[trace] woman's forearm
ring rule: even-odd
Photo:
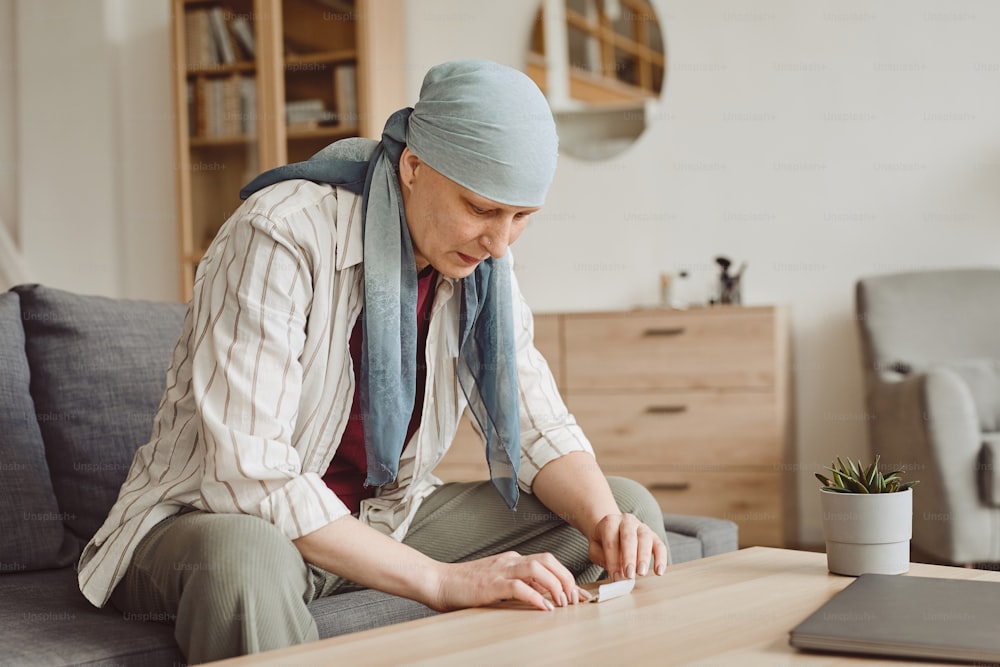
[[[590,539],[595,527],[606,515],[620,512],[604,474],[593,456],[589,453],[580,451],[571,453],[549,462],[537,474],[532,485],[532,493],[548,508]]]
[[[352,516],[347,516],[330,523],[320,529],[295,540],[294,543],[306,561],[355,583],[419,601],[433,608],[439,608],[437,598],[443,564],[396,540],[362,523]]]
[[[442,563],[365,525],[352,516],[345,516],[293,542],[307,562],[361,585],[415,600],[439,611],[486,605],[507,598],[522,600],[541,610],[574,603],[584,596],[577,587],[571,573],[550,554],[532,554],[523,556],[512,551],[461,563]]]

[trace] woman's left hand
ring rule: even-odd
[[[658,575],[664,574],[668,558],[668,549],[656,533],[632,514],[608,514],[597,523],[589,536],[589,557],[591,561],[605,568],[612,580],[644,576],[651,570]]]

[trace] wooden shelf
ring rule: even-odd
[[[230,64],[222,64],[207,66],[188,67],[186,71],[188,78],[207,77],[216,77],[237,74],[253,74],[256,69],[254,62],[243,61]]]
[[[316,64],[332,64],[355,61],[357,58],[357,51],[354,49],[342,49],[333,51],[317,52],[306,54],[290,54],[285,57],[285,65],[287,70],[289,65]]]
[[[189,142],[192,149],[201,148],[209,148],[233,146],[247,145],[256,141],[256,137],[252,137],[244,135],[226,136],[209,137],[195,136],[189,137]]]
[[[313,129],[288,130],[287,137],[289,141],[298,140],[321,139],[328,139],[333,140],[355,136],[359,135],[359,127],[354,124],[349,125],[338,125],[321,127]]]

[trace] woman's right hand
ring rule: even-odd
[[[570,571],[548,552],[524,556],[512,551],[476,560],[451,564],[441,563],[438,569],[437,593],[428,605],[439,612],[488,605],[504,599],[516,599],[542,610],[551,610],[556,606],[564,606],[589,599],[589,593],[578,588]],[[547,592],[552,602],[544,596]]]

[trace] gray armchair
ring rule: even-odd
[[[863,278],[856,285],[856,313],[860,333],[866,391],[866,413],[872,452],[880,454],[884,463],[905,469],[904,479],[920,479],[913,496],[913,545],[933,558],[956,564],[1000,561],[1000,479],[996,476],[994,463],[1000,454],[1000,268],[922,271]]]

